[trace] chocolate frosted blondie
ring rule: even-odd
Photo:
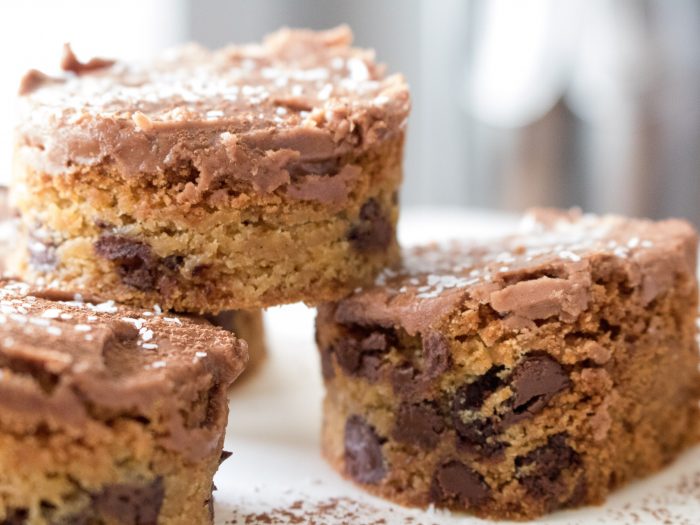
[[[656,471],[697,439],[700,386],[695,321],[697,308],[696,233],[687,223],[675,220],[655,222],[544,211],[533,214],[522,234],[483,244],[459,243],[406,250],[402,267],[382,273],[374,285],[319,309],[317,335],[326,389],[322,442],[324,453],[333,468],[373,493],[404,504],[424,506],[430,503],[495,519],[529,519],[559,508],[602,502],[611,490],[634,478]]]
[[[58,524],[187,525],[212,523],[212,477],[223,457],[222,448],[228,412],[226,391],[246,363],[246,345],[232,334],[202,320],[119,306],[111,302],[95,303],[58,291],[36,291],[23,282],[0,280],[0,488],[0,524],[54,525]]]
[[[302,301],[310,303],[341,298],[359,284],[369,284],[379,271],[398,257],[395,229],[405,126],[410,104],[407,86],[400,75],[387,76],[370,51],[351,48],[351,31],[342,27],[323,32],[282,30],[266,38],[261,45],[231,46],[212,52],[193,45],[175,50],[150,63],[135,64],[98,60],[81,63],[67,47],[63,63],[64,75],[53,78],[32,70],[22,81],[14,169],[16,200],[22,215],[26,244],[20,273],[31,282],[42,280],[70,290],[83,289],[141,307],[157,304],[168,310],[208,313]]]

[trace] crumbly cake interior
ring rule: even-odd
[[[222,456],[221,451],[228,412],[226,392],[245,364],[245,345],[229,333],[199,320],[148,310],[132,310],[111,302],[95,303],[54,291],[37,291],[18,281],[2,281],[0,291],[0,485],[0,523],[43,525],[66,523],[115,524],[209,524],[212,519],[212,478]]]
[[[15,200],[23,213],[23,225],[28,241],[19,272],[30,280],[51,284],[55,287],[100,292],[127,304],[158,305],[166,309],[210,313],[232,308],[242,309],[303,300],[311,303],[336,298],[373,278],[385,266],[395,263],[398,253],[394,230],[398,219],[397,190],[401,177],[401,140],[358,159],[362,178],[344,199],[329,206],[310,202],[287,202],[278,196],[253,196],[222,191],[219,202],[193,206],[186,209],[170,197],[185,185],[161,179],[161,188],[143,180],[121,179],[118,172],[103,173],[97,170],[61,176],[22,170],[25,182],[15,190]]]
[[[632,232],[629,240],[611,242],[608,252],[556,247],[564,255],[524,261],[525,268],[508,259],[477,271],[466,268],[464,275],[400,276],[386,271],[374,296],[371,289],[339,303],[322,306],[316,329],[326,386],[322,440],[324,455],[337,470],[371,492],[403,504],[425,506],[432,503],[495,519],[531,519],[555,509],[602,502],[609,492],[627,481],[657,471],[698,439],[699,357],[695,340],[697,295],[694,267],[692,249],[673,244],[656,250]],[[452,297],[443,314],[431,317],[447,294],[471,286],[490,270],[497,275],[483,280],[492,300],[473,301],[467,293]],[[584,263],[591,281],[585,285],[586,303],[574,305],[581,297],[572,275],[582,271],[578,263]],[[420,259],[426,268],[435,268],[440,256],[427,251]],[[432,303],[430,307],[416,306],[416,298],[402,300],[412,289]],[[644,261],[644,271],[656,280],[642,278],[628,260]],[[551,295],[553,280],[564,279],[574,284],[558,286]],[[650,270],[667,250],[666,260],[658,264],[659,276]],[[687,246],[695,246],[693,236],[686,233]],[[496,266],[502,266],[503,281],[499,281]]]

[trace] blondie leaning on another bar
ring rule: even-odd
[[[246,344],[231,333],[202,320],[116,305],[112,301],[93,303],[59,291],[37,291],[25,283],[5,279],[0,281],[0,487],[0,523],[8,525],[102,524],[119,525],[199,525],[212,524],[212,478],[225,454],[222,449],[228,413],[227,394],[231,384],[247,361]]]
[[[519,235],[484,244],[459,243],[406,250],[401,268],[385,271],[373,285],[319,309],[317,333],[326,387],[322,441],[325,456],[334,468],[372,493],[409,505],[450,507],[493,519],[529,519],[559,508],[602,502],[611,490],[630,480],[656,471],[697,440],[700,387],[695,319],[697,314],[696,233],[688,223],[675,220],[656,222],[542,210],[530,216],[529,226]]]
[[[96,59],[82,64],[67,47],[63,63],[66,73],[57,79],[32,70],[22,83],[16,140],[13,191],[22,219],[25,245],[19,274],[30,282],[50,282],[71,291],[82,290],[138,306],[158,304],[166,310],[209,313],[303,301],[311,304],[340,298],[361,284],[367,284],[399,255],[394,231],[398,215],[397,192],[401,183],[403,140],[410,104],[408,89],[401,75],[386,76],[371,52],[351,47],[351,31],[343,27],[323,32],[282,30],[270,36],[260,45],[232,46],[212,52],[196,46],[183,47],[149,63],[131,64]]]

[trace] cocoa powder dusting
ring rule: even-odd
[[[424,518],[404,514],[412,511],[390,508],[381,510],[377,507],[345,497],[330,497],[318,500],[305,499],[297,499],[285,505],[279,505],[268,510],[257,512],[244,511],[242,507],[235,509],[231,517],[222,522],[228,525],[317,525],[338,524],[369,525],[389,525],[399,521],[407,525],[439,525],[432,520],[426,522]]]

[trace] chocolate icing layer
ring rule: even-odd
[[[386,270],[377,279],[374,286],[356,292],[336,305],[335,320],[342,324],[396,326],[404,328],[409,334],[425,333],[442,321],[460,304],[475,308],[487,305],[512,328],[532,326],[534,322],[551,318],[571,322],[587,308],[595,281],[592,262],[598,262],[599,271],[622,272],[634,293],[639,293],[644,304],[648,304],[672,285],[676,274],[695,271],[697,236],[692,226],[680,219],[656,222],[611,216],[582,215],[575,211],[535,210],[523,220],[520,234],[485,243],[455,242],[445,245],[430,245],[404,251],[402,267]]]
[[[158,440],[163,447],[177,451],[194,460],[210,454],[219,444],[226,417],[225,394],[229,386],[242,370],[247,359],[246,344],[231,333],[199,319],[162,314],[157,306],[153,311],[135,310],[109,302],[91,302],[70,294],[36,290],[21,282],[3,279],[0,285],[0,424],[26,431],[38,428],[80,428],[92,421],[107,423],[122,418],[159,422]]]
[[[410,106],[407,86],[401,75],[385,76],[384,67],[375,63],[372,52],[351,47],[352,34],[347,27],[339,27],[328,31],[282,30],[267,37],[262,44],[226,47],[213,52],[192,44],[169,52],[149,63],[130,64],[96,59],[83,63],[67,48],[63,59],[64,74],[52,78],[33,71],[24,77],[20,91],[20,122],[16,132],[18,157],[37,170],[52,174],[70,173],[102,165],[115,166],[126,179],[189,170],[198,176],[182,191],[181,199],[191,201],[221,186],[221,180],[237,181],[262,194],[289,188],[290,198],[335,203],[348,192],[346,185],[358,176],[352,163],[338,166],[339,159],[351,157],[403,133]],[[340,182],[332,179],[341,174]]]

